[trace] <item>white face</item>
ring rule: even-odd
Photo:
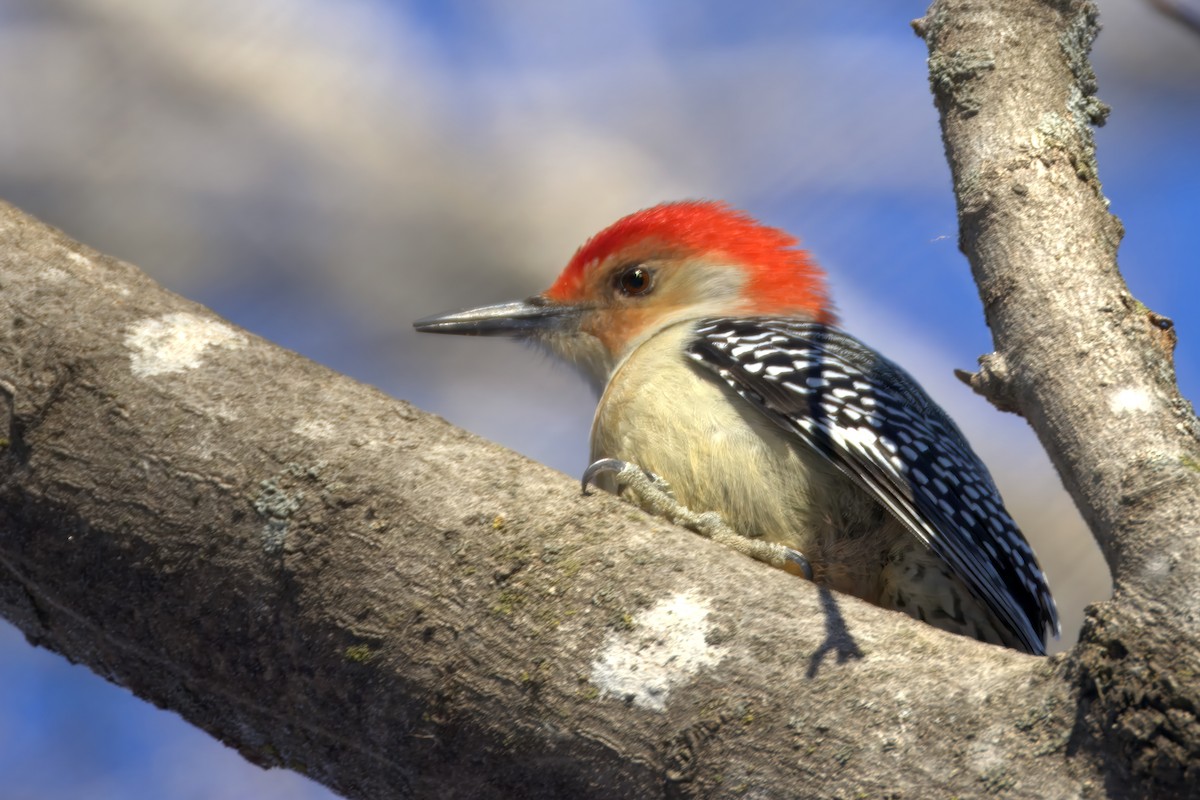
[[[639,345],[657,332],[684,321],[739,312],[743,306],[742,292],[745,281],[744,270],[712,262],[648,256],[636,260],[618,253],[592,268],[575,303],[582,309],[576,331],[549,330],[537,335],[537,341],[551,352],[578,367],[598,390],[604,385],[615,368]]]

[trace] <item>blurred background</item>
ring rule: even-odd
[[[501,0],[0,0],[0,195],[101,251],[132,261],[167,287],[206,304],[235,323],[577,477],[585,466],[593,398],[574,374],[509,342],[415,336],[410,321],[432,312],[527,296],[547,285],[583,239],[625,213],[671,198],[720,198],[799,235],[830,272],[845,325],[909,368],[954,415],[991,467],[1014,514],[1040,554],[1064,614],[1063,646],[1074,641],[1083,605],[1109,595],[1108,572],[1037,442],[1019,418],[1000,414],[952,378],[953,367],[971,368],[990,340],[957,238],[953,198],[925,68],[926,50],[908,23],[924,13],[924,0],[777,3]],[[34,650],[12,627],[0,622],[0,795],[4,798],[327,798],[330,792],[292,773],[261,770],[184,722],[44,650]],[[1135,296],[1177,322],[1179,379],[1185,395],[1199,398],[1197,229],[1200,176],[1200,39],[1135,0],[1098,0],[1105,29],[1093,54],[1103,98],[1115,111],[1098,134],[1100,178],[1127,231],[1120,262]]]

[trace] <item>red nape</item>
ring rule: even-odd
[[[786,232],[760,223],[745,213],[715,201],[681,201],[662,204],[628,215],[592,237],[577,251],[546,295],[558,301],[576,300],[583,290],[585,273],[615,254],[652,239],[661,242],[666,248],[686,255],[725,260],[747,268],[751,275],[746,288],[747,300],[756,313],[767,315],[802,311],[823,322],[835,322],[822,271],[800,247],[798,240]]]

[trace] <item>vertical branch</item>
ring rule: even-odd
[[[1098,30],[1096,8],[1087,0],[1000,0],[990,3],[938,0],[914,27],[929,45],[930,77],[958,202],[960,246],[970,262],[997,350],[969,382],[977,391],[1023,415],[1033,427],[1100,544],[1120,589],[1135,587],[1180,609],[1200,610],[1193,588],[1200,556],[1200,539],[1179,532],[1200,530],[1200,450],[1195,415],[1176,387],[1172,359],[1172,324],[1131,297],[1117,269],[1116,252],[1123,231],[1101,190],[1091,126],[1102,124],[1109,109],[1096,98],[1096,78],[1086,57]]]

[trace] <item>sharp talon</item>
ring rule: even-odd
[[[588,489],[598,475],[605,472],[610,472],[617,473],[629,466],[626,462],[613,458],[604,458],[596,461],[589,465],[583,474],[581,481],[581,487],[583,495],[589,495]]]
[[[813,573],[811,565],[808,559],[801,553],[790,548],[785,548],[784,558],[785,558],[784,570],[791,574],[803,577],[807,580],[813,581]]]

